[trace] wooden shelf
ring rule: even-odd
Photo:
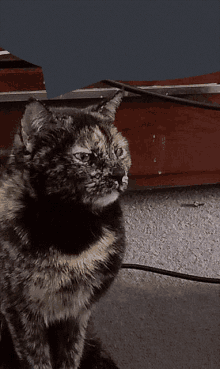
[[[162,101],[154,97],[144,97],[126,91],[121,105],[117,112],[115,123],[118,128],[129,141],[132,160],[132,166],[130,172],[130,188],[136,189],[169,186],[179,186],[216,183],[220,183],[220,111],[208,110],[182,105],[169,101]],[[45,85],[41,67],[25,62],[0,48],[0,146],[2,158],[13,142],[13,133],[22,116],[26,102],[31,95],[43,100],[45,104],[52,109],[71,113],[71,109],[77,107],[83,107],[100,102],[102,98],[112,96],[116,88],[108,86],[101,81],[84,88],[69,92],[54,99],[47,100]],[[220,72],[205,75],[174,80],[156,81],[119,81],[147,90],[173,96],[178,96],[197,101],[220,104]]]

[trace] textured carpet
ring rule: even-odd
[[[142,271],[122,269],[112,288],[105,297],[101,300],[93,314],[93,323],[103,344],[120,369],[138,369],[142,368],[153,369],[215,369],[220,368],[220,286],[184,280]],[[124,212],[127,238],[127,249],[124,262],[129,263],[138,263],[170,270],[202,276],[220,278],[220,250],[219,246],[220,230],[220,185],[191,187],[160,190],[127,192],[122,199],[122,204]]]

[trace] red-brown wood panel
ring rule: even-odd
[[[35,68],[31,68],[21,69],[16,68],[12,69],[6,68],[8,69],[0,69],[0,92],[21,91],[28,91],[45,90],[45,86],[44,81],[42,70],[39,66]]]
[[[42,68],[25,61],[15,56],[6,50],[0,47],[0,156],[4,157],[4,149],[7,149],[12,143],[15,130],[21,118],[24,105],[22,101],[28,99],[32,91],[45,98],[46,92]]]
[[[122,131],[129,141],[132,159],[132,166],[130,171],[131,177],[137,185],[147,185],[151,186],[179,184],[179,179],[182,184],[199,184],[203,183],[203,176],[205,183],[220,182],[220,111],[205,110],[166,102],[149,103],[145,102],[135,103],[122,103],[116,117],[116,124],[119,130]],[[190,179],[190,172],[193,177]]]
[[[15,56],[6,50],[0,47],[0,92],[24,91],[28,91],[45,90],[45,86],[43,74],[41,66],[34,65],[19,58]]]
[[[14,134],[17,126],[22,116],[22,110],[19,106],[19,108],[2,109],[0,111],[0,149],[6,149],[12,145],[13,139]],[[0,150],[0,155],[1,155],[1,151]]]
[[[220,83],[220,72],[218,71],[216,72],[203,75],[188,77],[184,78],[180,78],[169,80],[164,80],[142,81],[125,81],[119,80],[118,82],[126,83],[132,86],[151,86],[156,85],[160,86],[179,85],[203,84],[208,83]],[[102,82],[98,82],[93,84],[86,87],[84,88],[97,88],[106,87],[108,86],[104,83]]]
[[[149,100],[150,101],[135,97],[134,98],[124,99],[116,115],[116,125],[129,141],[132,159],[132,166],[130,172],[130,185],[134,188],[140,188],[140,186],[166,186],[189,185],[220,182],[220,111],[208,110],[186,106],[167,101]],[[41,67],[36,66],[32,68],[8,68],[0,69],[0,92],[46,90]],[[0,148],[6,148],[11,145],[17,124],[21,118],[25,103],[25,101],[18,103],[1,103],[0,120]],[[159,81],[137,81],[121,82],[139,86],[147,86],[158,85],[163,86],[214,83],[220,83],[220,71],[202,76],[191,77],[182,79]],[[220,94],[194,95],[193,99],[220,103]],[[85,101],[78,99],[69,100],[64,97],[60,104],[72,107],[91,102],[89,98]],[[99,82],[85,88],[110,88],[105,83]],[[14,60],[21,60],[10,55],[6,56]],[[53,104],[52,99],[47,104]]]

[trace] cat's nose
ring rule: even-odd
[[[124,169],[123,169],[120,167],[115,167],[112,172],[112,178],[118,181],[119,182],[121,182],[122,178],[124,177],[125,173]]]

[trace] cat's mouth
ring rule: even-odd
[[[122,192],[127,188],[128,184],[128,176],[126,175],[121,178],[114,181],[115,188],[113,188],[120,192]]]
[[[116,191],[120,193],[124,191],[127,188],[128,184],[128,177],[126,174],[122,177],[123,176],[115,178],[114,177],[112,178],[111,179],[109,183],[110,186],[108,190],[107,191],[108,194],[112,192]]]
[[[89,191],[85,197],[83,198],[83,202],[88,204],[90,203],[95,209],[100,208],[102,208],[116,201],[118,198],[121,192],[125,191],[127,187],[128,183],[128,177],[126,173],[122,173],[126,175],[122,176],[111,176],[111,178],[105,180],[102,185],[101,188],[97,187],[96,186],[94,182],[89,184],[87,184],[87,188]],[[99,184],[100,186],[100,182],[99,180]]]
[[[128,183],[128,179],[127,175],[124,175],[119,181],[119,179],[114,181],[114,186],[106,192],[106,193],[99,196],[93,201],[93,203],[95,206],[102,207],[109,205],[111,203],[115,202],[118,198],[120,193],[124,191],[127,187]]]
[[[128,176],[126,175],[124,176],[123,176],[120,184],[119,185],[119,190],[122,191],[123,191],[127,188],[128,184]]]

